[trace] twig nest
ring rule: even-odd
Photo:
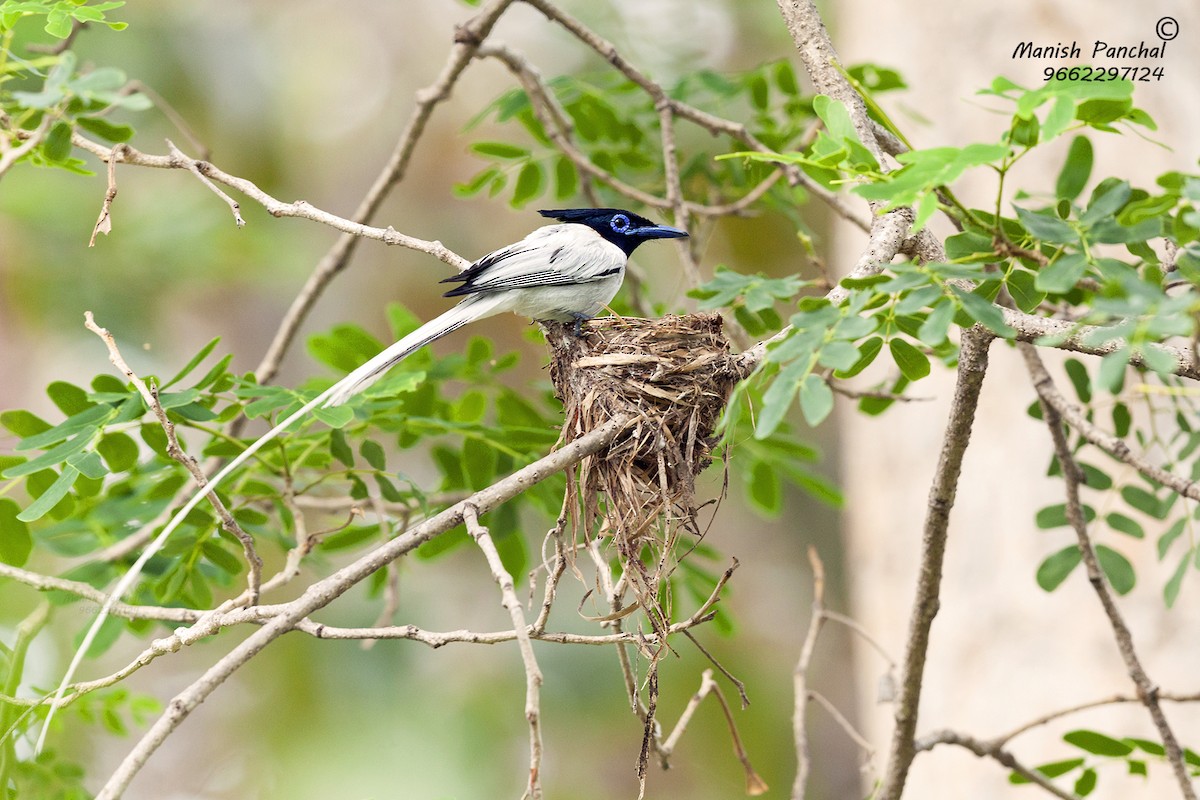
[[[695,510],[694,479],[709,463],[717,439],[713,431],[735,384],[742,377],[722,331],[722,320],[715,312],[650,319],[608,317],[587,322],[577,337],[571,324],[550,323],[545,325],[551,351],[550,374],[565,409],[563,437],[568,442],[619,416],[631,415],[639,419],[601,455],[591,459],[580,478],[585,510],[595,513],[597,491],[607,495],[607,523],[627,557],[664,514],[691,526]]]

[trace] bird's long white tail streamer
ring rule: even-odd
[[[133,564],[106,598],[72,658],[65,674],[55,692],[35,747],[35,753],[40,753],[47,737],[51,721],[71,681],[115,604],[121,601],[140,576],[145,564],[162,549],[167,539],[189,513],[229,475],[263,447],[313,410],[324,405],[338,405],[367,388],[393,366],[415,351],[468,323],[495,314],[504,305],[499,295],[474,295],[428,322],[390,346],[305,404],[253,443],[220,470],[192,495]]]
[[[35,747],[35,753],[40,753],[44,744],[54,715],[75,673],[115,604],[120,602],[139,577],[146,563],[161,550],[170,534],[179,526],[187,515],[230,474],[281,433],[328,399],[344,383],[343,379],[308,402],[253,443],[227,464],[193,494],[143,552],[108,595],[76,651],[53,697]]]

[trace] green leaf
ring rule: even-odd
[[[1093,149],[1090,140],[1085,135],[1078,135],[1072,141],[1064,165],[1058,176],[1056,183],[1056,196],[1060,199],[1073,200],[1079,196],[1090,177],[1093,164]]]
[[[1144,538],[1145,534],[1141,525],[1136,521],[1129,517],[1117,512],[1111,512],[1105,516],[1106,523],[1111,529],[1139,539]]]
[[[65,466],[58,477],[33,503],[17,516],[17,519],[26,522],[31,522],[39,519],[50,511],[66,496],[81,473],[72,466]]]
[[[55,405],[65,414],[69,416],[85,411],[93,405],[88,399],[86,390],[82,388],[63,381],[54,381],[47,386],[46,393]]]
[[[1078,729],[1064,734],[1063,739],[1068,743],[1091,754],[1112,757],[1121,757],[1129,755],[1133,750],[1133,746],[1124,742],[1094,731],[1083,729]]]
[[[773,72],[776,84],[780,90],[786,94],[795,96],[799,94],[799,89],[794,70],[789,62],[785,60],[780,60],[774,65]]]
[[[1114,431],[1119,438],[1125,438],[1129,434],[1132,423],[1132,416],[1127,405],[1123,403],[1118,403],[1113,407],[1112,416],[1114,427]]]
[[[787,365],[775,378],[764,392],[762,409],[756,422],[755,438],[760,440],[765,439],[772,434],[782,421],[791,405],[793,399],[799,390],[801,382],[809,372],[809,365],[798,360]]]
[[[220,337],[215,337],[210,341],[180,370],[168,381],[162,385],[161,389],[165,389],[170,387],[179,382],[193,371],[213,350],[220,341]]]
[[[477,154],[496,158],[511,159],[518,159],[527,157],[529,153],[528,149],[519,146],[501,142],[479,142],[471,145],[470,150]]]
[[[973,319],[982,324],[995,334],[1003,338],[1010,339],[1015,336],[1015,331],[1004,322],[1002,311],[984,297],[974,292],[967,292],[957,287],[952,287],[952,290],[962,303],[964,311]]]
[[[1184,531],[1188,521],[1186,516],[1178,520],[1165,532],[1160,536],[1157,542],[1157,552],[1159,560],[1164,560],[1174,542]]]
[[[1077,242],[1079,237],[1074,228],[1067,222],[1047,213],[1038,213],[1019,207],[1014,206],[1018,217],[1025,228],[1034,238],[1047,242],[1064,244]]]
[[[511,205],[516,208],[522,207],[532,199],[540,194],[543,182],[543,175],[541,167],[536,162],[530,161],[521,168],[514,190]]]
[[[137,444],[133,439],[124,433],[117,431],[113,431],[105,434],[97,444],[97,450],[108,465],[109,470],[115,473],[127,471],[133,468],[138,461],[139,451]]]
[[[1076,781],[1074,787],[1075,793],[1081,797],[1085,797],[1091,793],[1095,788],[1097,783],[1097,774],[1095,769],[1089,767],[1083,771],[1081,775]]]
[[[1081,562],[1082,556],[1078,545],[1070,545],[1046,558],[1039,566],[1036,573],[1036,580],[1039,586],[1046,592],[1053,592]]]
[[[1036,275],[1024,269],[1013,269],[1009,274],[1005,282],[1008,289],[1019,309],[1027,313],[1033,312],[1042,302],[1047,295],[1036,286]]]
[[[1046,764],[1036,767],[1037,772],[1042,774],[1049,778],[1055,778],[1070,772],[1084,764],[1085,759],[1081,758],[1074,758]]]
[[[854,367],[859,359],[859,348],[847,341],[832,341],[823,345],[818,355],[820,364],[835,370],[846,370]]]
[[[1081,253],[1068,253],[1058,258],[1050,264],[1040,270],[1036,276],[1035,285],[1038,290],[1048,293],[1062,294],[1070,291],[1083,276],[1088,266],[1086,256]]]
[[[559,156],[555,163],[555,172],[556,198],[561,200],[571,198],[576,194],[578,186],[578,175],[574,165],[566,156]]]
[[[1039,509],[1036,515],[1036,526],[1041,529],[1049,529],[1066,526],[1070,524],[1067,514],[1065,504],[1056,504]],[[1095,517],[1095,511],[1091,506],[1084,505],[1082,509],[1085,522],[1091,522]]]
[[[20,506],[10,499],[0,497],[0,562],[19,568],[25,564],[32,549],[32,538],[27,525],[20,517]]]
[[[26,410],[18,409],[0,413],[0,424],[19,437],[26,438],[39,434],[51,429],[52,425]]]
[[[1119,392],[1124,382],[1125,372],[1130,356],[1130,349],[1126,346],[1104,356],[1101,360],[1101,365],[1095,377],[1095,387],[1115,394]]]
[[[749,478],[748,497],[752,505],[765,515],[773,516],[779,514],[782,503],[782,486],[778,471],[771,465],[764,461],[755,461]]]
[[[1115,591],[1120,595],[1125,595],[1133,589],[1136,583],[1136,576],[1131,563],[1121,554],[1103,544],[1097,544],[1095,548],[1097,559],[1101,568]]]
[[[113,123],[101,117],[79,117],[75,119],[79,127],[107,141],[115,143],[125,142],[132,138],[135,132],[131,126]]]
[[[1161,757],[1166,755],[1165,747],[1161,744],[1154,741],[1131,737],[1127,737],[1123,741],[1149,754]]]
[[[55,162],[63,162],[70,156],[72,149],[71,137],[73,128],[71,124],[63,120],[53,125],[42,146],[43,152],[48,160]]]
[[[1190,562],[1193,555],[1193,549],[1188,549],[1183,555],[1172,576],[1164,587],[1163,591],[1165,604],[1168,608],[1172,607],[1178,596],[1184,576],[1189,570]]]
[[[350,447],[344,432],[338,429],[334,429],[331,433],[330,438],[330,447],[331,455],[348,468],[353,468],[355,463],[353,451]]]
[[[883,339],[877,336],[873,336],[860,344],[858,349],[859,353],[858,359],[849,369],[837,372],[835,377],[844,378],[852,377],[860,373],[873,362],[882,349]]]
[[[760,111],[766,110],[769,104],[769,87],[765,78],[759,74],[753,74],[748,79],[747,84],[750,91],[750,96],[753,106]]]
[[[1087,487],[1098,490],[1103,491],[1111,488],[1113,484],[1111,477],[1106,473],[1098,468],[1086,463],[1079,464],[1083,474],[1083,482]]]
[[[910,381],[915,381],[927,376],[931,370],[929,359],[926,354],[902,338],[894,337],[888,343],[891,356],[903,375]]]
[[[77,470],[86,478],[97,480],[105,477],[108,473],[98,453],[92,451],[84,453],[79,453],[69,458],[66,463]]]
[[[1156,519],[1164,519],[1167,513],[1167,509],[1157,496],[1138,486],[1132,485],[1125,485],[1121,490],[1122,498],[1132,507]]]
[[[825,381],[818,376],[810,373],[804,380],[799,392],[800,406],[806,420],[811,427],[817,427],[829,414],[833,410],[834,402],[833,392]]]
[[[15,448],[20,451],[34,449],[43,449],[82,431],[94,431],[108,422],[117,411],[112,406],[100,404],[72,416],[55,426],[22,439]]]
[[[1092,398],[1091,387],[1091,380],[1088,374],[1086,366],[1078,360],[1073,358],[1068,358],[1065,362],[1064,367],[1079,400],[1085,404],[1090,403]]]
[[[1086,211],[1080,218],[1080,222],[1085,226],[1091,226],[1102,220],[1113,217],[1128,201],[1132,193],[1132,189],[1129,183],[1124,181],[1109,182],[1105,181],[1098,186]]]
[[[363,457],[371,467],[377,470],[384,471],[387,469],[386,462],[386,457],[382,448],[375,440],[365,440],[360,447],[360,452]]]
[[[494,167],[489,167],[480,171],[470,180],[464,183],[456,183],[453,188],[453,193],[458,197],[463,198],[472,196],[481,191],[487,183],[500,174],[498,169]]]
[[[92,440],[92,433],[82,433],[53,447],[37,457],[11,467],[4,471],[1,477],[8,479],[26,476],[46,468],[55,466],[65,461],[70,457],[84,450]]]
[[[345,426],[354,419],[354,413],[352,408],[343,405],[332,407],[320,407],[313,409],[313,416],[324,424],[332,428],[337,429]]]

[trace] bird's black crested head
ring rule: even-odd
[[[651,239],[688,237],[687,232],[676,228],[657,224],[641,216],[625,210],[610,208],[585,208],[575,209],[540,210],[542,216],[568,223],[580,224],[592,228],[604,238],[620,247],[628,257],[640,243]]]

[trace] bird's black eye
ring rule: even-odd
[[[610,222],[610,225],[613,230],[619,233],[623,233],[628,230],[630,223],[628,217],[622,214],[618,214],[613,216]]]

